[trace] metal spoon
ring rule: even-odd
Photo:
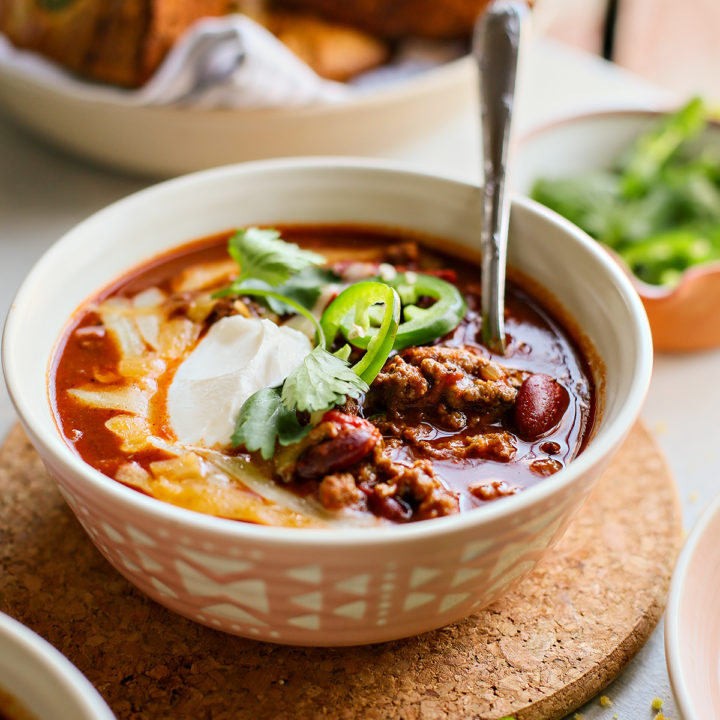
[[[473,47],[473,54],[479,67],[484,169],[484,200],[481,232],[482,276],[481,308],[482,312],[482,341],[490,350],[501,354],[505,354],[504,306],[507,242],[509,218],[509,202],[505,193],[506,171],[510,147],[512,118],[518,62],[521,29],[528,10],[527,3],[513,0],[494,0],[476,26]]]

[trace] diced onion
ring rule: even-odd
[[[84,404],[94,408],[115,410],[137,415],[147,416],[149,404],[148,395],[138,387],[132,386],[126,387],[99,389],[74,388],[67,391],[69,395]]]
[[[118,347],[123,357],[131,357],[141,355],[145,350],[145,344],[137,328],[131,313],[131,307],[128,301],[122,298],[111,298],[98,306],[97,311],[101,318],[104,326]]]
[[[166,365],[165,361],[158,357],[148,354],[140,357],[122,358],[118,364],[118,371],[123,377],[138,380],[148,378],[157,378],[165,371]]]
[[[167,298],[166,294],[156,287],[151,287],[135,295],[132,300],[132,305],[137,308],[141,308],[156,307],[162,305]]]
[[[201,458],[194,453],[184,453],[178,457],[166,460],[163,460],[150,463],[150,471],[155,476],[161,476],[172,482],[182,482],[189,479],[201,479],[205,478],[207,474],[207,470]]]
[[[148,346],[155,350],[159,349],[159,338],[160,328],[164,318],[158,313],[147,313],[145,314],[139,314],[135,316],[135,324],[142,338]]]
[[[213,310],[218,301],[212,298],[210,294],[204,294],[197,297],[190,302],[187,312],[187,316],[194,322],[199,323],[203,323]]]
[[[148,440],[151,434],[149,423],[145,418],[133,415],[122,414],[113,417],[105,423],[105,427],[119,437],[121,441],[121,452],[133,453],[141,451],[148,447]]]
[[[166,295],[157,288],[152,287],[136,295],[132,300],[133,307],[144,311],[135,314],[135,323],[145,343],[155,350],[159,348],[159,333],[161,324],[165,319],[165,313],[160,307],[166,299]]]
[[[159,353],[164,357],[173,359],[181,357],[184,353],[196,340],[199,334],[200,326],[185,318],[177,318],[166,322],[162,325],[159,335]]]
[[[145,489],[150,478],[150,474],[136,462],[121,464],[116,473],[116,479],[120,482]]]
[[[238,267],[234,260],[226,260],[228,261],[211,262],[195,264],[179,273],[172,281],[172,290],[178,293],[202,290],[226,284],[238,274]]]

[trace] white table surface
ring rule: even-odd
[[[0,316],[4,317],[19,284],[36,259],[60,235],[90,213],[123,196],[149,184],[148,180],[122,176],[88,165],[45,146],[0,118]],[[720,351],[689,355],[656,355],[653,379],[643,415],[650,428],[654,430],[676,476],[687,529],[692,525],[700,511],[720,489],[720,445],[716,438],[720,386],[715,382],[704,383],[700,393],[689,392],[690,386],[719,367]],[[528,48],[518,125],[521,132],[565,113],[608,107],[657,105],[669,97],[662,91],[594,57],[542,41]],[[646,646],[604,693],[613,701],[613,708],[602,708],[596,698],[580,711],[586,720],[610,720],[616,712],[620,720],[652,719],[651,702],[657,695],[665,700],[665,715],[674,720],[680,717],[672,696],[664,660],[662,627],[657,629]],[[426,169],[469,180],[479,177],[478,141],[472,113],[448,119],[447,125],[419,143],[398,148],[390,155]],[[0,436],[4,436],[16,419],[3,382],[0,386]],[[637,520],[642,523],[641,508]]]

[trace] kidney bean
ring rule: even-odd
[[[551,376],[539,373],[532,375],[525,380],[518,391],[513,411],[513,418],[517,432],[522,439],[531,440],[538,438],[553,428],[559,423],[569,404],[569,395],[567,390]]]
[[[377,493],[373,493],[368,498],[368,508],[377,516],[383,517],[394,522],[402,522],[410,520],[412,516],[412,509],[402,500],[394,497],[381,495]]]
[[[310,447],[298,460],[295,473],[297,477],[303,480],[317,478],[343,470],[356,463],[368,454],[380,440],[381,436],[377,428],[366,420],[334,410],[326,412],[321,423],[329,423],[335,427],[330,428],[329,437]]]

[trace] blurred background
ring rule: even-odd
[[[562,42],[600,55],[652,82],[683,94],[700,93],[709,99],[720,100],[720,74],[716,71],[720,60],[718,32],[720,25],[720,3],[715,0],[687,0],[681,3],[674,0],[538,0],[536,8],[536,26],[539,31]]]

